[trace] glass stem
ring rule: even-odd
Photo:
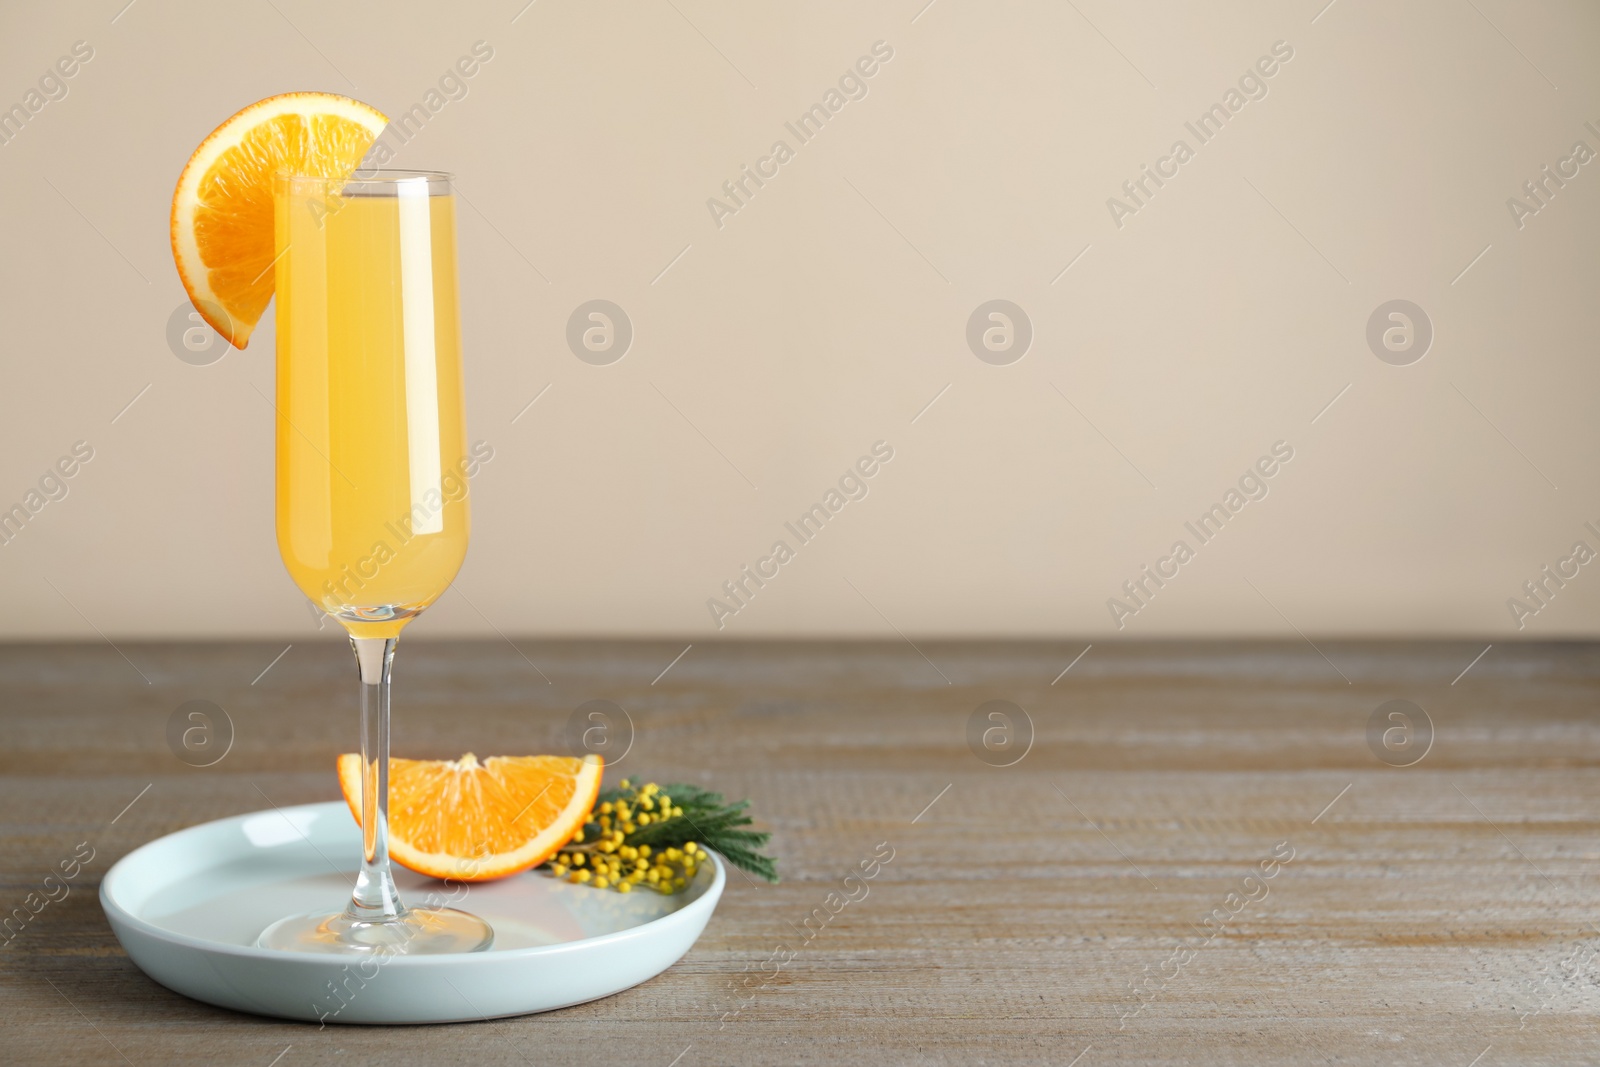
[[[392,665],[397,642],[396,638],[350,638],[360,668],[361,696],[362,821],[363,861],[346,914],[353,920],[376,922],[396,920],[407,914],[394,883],[389,859],[388,834],[390,718],[390,693]]]

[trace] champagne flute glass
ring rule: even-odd
[[[454,198],[449,174],[415,171],[372,171],[347,180],[280,174],[275,181],[277,370],[276,521],[280,555],[299,589],[347,628],[360,675],[363,861],[349,904],[341,911],[280,919],[259,936],[260,946],[300,951],[369,954],[466,952],[489,948],[494,935],[483,919],[454,909],[404,906],[396,889],[387,852],[390,681],[400,629],[445,592],[465,557],[469,528],[467,480],[477,465],[466,449],[459,345]]]

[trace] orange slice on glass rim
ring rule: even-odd
[[[469,752],[458,760],[390,759],[389,849],[392,860],[423,875],[473,882],[497,879],[535,867],[566,845],[588,820],[600,788],[604,760],[593,753],[582,758],[539,755],[518,757],[496,756],[481,761]],[[362,817],[362,761],[358,753],[345,753],[337,761],[341,789],[358,823]]]
[[[179,178],[171,209],[171,245],[179,274],[192,303],[209,324],[235,348],[243,349],[272,295],[274,254],[273,179],[279,171],[343,180],[355,171],[368,149],[387,124],[387,116],[368,105],[343,96],[313,92],[296,92],[266,98],[238,112],[217,128],[197,147]]]

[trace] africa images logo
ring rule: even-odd
[[[1168,154],[1156,159],[1154,165],[1142,165],[1139,176],[1121,183],[1126,200],[1113,196],[1105,202],[1112,222],[1120,231],[1126,217],[1137,214],[1168,181],[1178,176],[1181,167],[1195,158],[1199,147],[1203,146],[1220,134],[1228,122],[1250,102],[1264,99],[1269,93],[1268,83],[1295,55],[1293,47],[1284,40],[1277,40],[1271,47],[1270,54],[1261,56],[1237,81],[1237,87],[1230,86],[1224,93],[1221,100],[1205,110],[1192,122],[1184,122],[1185,129],[1195,140],[1195,145],[1180,137],[1171,146]]]
[[[1279,440],[1272,445],[1269,455],[1261,455],[1224,493],[1219,501],[1212,504],[1194,520],[1185,522],[1184,527],[1196,540],[1193,546],[1183,537],[1175,541],[1168,554],[1157,559],[1153,568],[1146,563],[1137,576],[1121,583],[1127,601],[1114,596],[1107,599],[1106,606],[1119,631],[1126,626],[1126,620],[1142,612],[1165,585],[1179,575],[1181,568],[1196,557],[1198,548],[1208,544],[1220,534],[1227,523],[1252,502],[1265,499],[1270,493],[1270,481],[1295,455],[1293,447],[1286,440]]]
[[[894,448],[885,440],[878,440],[872,446],[870,455],[863,455],[840,476],[836,487],[830,486],[819,501],[814,503],[793,522],[784,522],[784,528],[796,539],[794,547],[781,537],[773,543],[768,555],[758,558],[754,566],[744,565],[735,577],[722,583],[727,602],[715,596],[707,598],[706,606],[718,630],[724,629],[726,618],[739,614],[765,585],[780,573],[781,568],[795,558],[799,547],[809,544],[850,502],[864,499],[870,491],[869,482],[894,456]]]
[[[723,183],[721,190],[726,200],[711,196],[705,202],[711,218],[719,230],[724,227],[726,217],[737,214],[769,180],[776,178],[784,167],[796,157],[796,149],[818,136],[829,121],[843,110],[847,103],[864,99],[869,93],[868,80],[895,56],[894,49],[885,40],[878,40],[871,46],[871,54],[859,57],[822,96],[821,100],[802,112],[795,120],[783,124],[795,141],[794,147],[782,137],[773,142],[767,154],[757,159],[753,169],[749,164],[742,165],[738,176]]]

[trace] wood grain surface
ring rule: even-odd
[[[367,1063],[926,1064],[1285,1063],[1495,1065],[1600,1062],[1600,835],[1600,650],[1589,644],[1494,644],[1440,643],[1138,643],[1027,643],[697,643],[662,676],[685,642],[403,642],[396,669],[395,754],[421,757],[556,750],[571,711],[588,699],[614,700],[632,717],[633,745],[616,772],[695,781],[752,801],[781,858],[782,885],[754,884],[736,874],[701,941],[665,975],[609,999],[543,1015],[446,1027],[315,1027],[232,1013],[179,997],[142,976],[112,937],[95,893],[106,868],[131,848],[187,825],[265,807],[336,798],[332,757],[356,744],[355,671],[347,649],[329,634],[290,647],[257,643],[0,646],[0,893],[9,912],[84,841],[95,854],[67,897],[47,906],[0,949],[1,1061],[18,1063],[251,1064]],[[236,734],[226,758],[203,770],[179,762],[165,739],[172,710],[196,698],[224,707]],[[1374,710],[1396,698],[1419,704],[1434,727],[1431,748],[1412,767],[1368,737]],[[878,877],[809,939],[796,928],[863,857],[894,850]],[[984,748],[988,701],[1013,702],[1032,722],[1031,747]]]

